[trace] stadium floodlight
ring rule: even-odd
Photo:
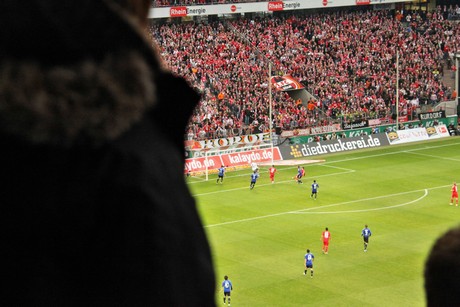
[[[455,65],[456,70],[455,73],[455,90],[457,94],[457,100],[458,102],[459,92],[459,66],[460,56],[460,52],[456,52],[458,53],[454,53]]]
[[[397,50],[396,57],[396,100],[395,104],[396,126],[396,130],[399,130],[399,50]]]
[[[271,61],[269,61],[268,81],[268,85],[269,105],[269,134],[271,146],[272,158],[272,165],[273,163],[273,130],[273,109],[272,103],[273,105],[272,98],[272,81],[271,83],[272,75],[271,77],[272,69],[272,65]]]

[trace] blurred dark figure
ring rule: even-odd
[[[0,125],[2,185],[0,191],[1,275],[4,283],[0,291],[0,306],[214,306],[215,283],[209,247],[192,198],[184,182],[184,158],[183,137],[186,123],[200,96],[183,81],[163,70],[152,47],[143,34],[151,1],[143,0],[36,0],[24,1],[8,0],[0,2]]]
[[[460,284],[460,226],[450,230],[437,239],[427,259],[425,269],[425,288],[427,303],[427,307],[442,306],[460,306],[460,295],[458,291]]]
[[[459,134],[458,129],[459,128],[456,128],[451,122],[448,126],[448,130],[450,135],[453,136],[457,135]]]

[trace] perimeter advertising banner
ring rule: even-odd
[[[244,166],[249,165],[253,162],[259,163],[270,162],[272,161],[272,156],[274,161],[281,160],[281,156],[278,147],[273,147],[273,155],[271,149],[262,149],[244,152],[231,153],[227,154],[221,156],[224,165],[229,166]]]
[[[390,145],[407,143],[445,137],[449,137],[450,135],[446,126],[445,125],[436,126],[423,128],[418,128],[402,130],[392,131],[385,134],[387,135]]]
[[[211,156],[207,157],[194,158],[186,159],[185,162],[185,173],[190,172],[203,172],[207,170],[205,169],[216,169],[222,166],[223,164],[221,159],[220,156]]]
[[[396,131],[397,129],[395,124],[391,124],[387,125],[383,125],[376,127],[367,127],[360,129],[356,129],[346,130],[335,132],[337,135],[345,135],[347,138],[360,136],[364,134],[369,135],[373,133],[384,133],[390,131]],[[433,127],[439,125],[445,125],[447,126],[451,124],[455,126],[457,125],[457,115],[444,118],[429,119],[425,119],[421,120],[423,127]],[[303,135],[299,133],[299,135],[290,137],[290,144],[300,144],[307,143],[315,141],[315,135],[311,131],[311,135]],[[411,122],[406,122],[402,125],[407,129],[405,130],[414,128],[413,126],[417,127],[421,123],[417,121],[413,121]],[[334,132],[328,132],[323,134],[324,133],[318,135],[322,136],[331,136]],[[376,124],[373,120],[372,126]],[[368,125],[371,126],[370,120]]]
[[[282,160],[282,157],[278,147],[273,147],[273,153],[271,148],[253,150],[241,152],[227,153],[225,154],[212,156],[186,159],[184,173],[190,172],[192,173],[210,171],[215,170],[224,165],[227,167],[238,167],[249,166],[252,162],[263,163]]]
[[[345,138],[340,139],[302,144],[283,145],[279,147],[284,160],[305,157],[309,157],[333,153],[351,151],[360,149],[381,147],[389,145],[389,141],[385,134],[374,134],[374,135]]]
[[[293,10],[313,9],[350,6],[375,5],[387,4],[388,3],[407,2],[407,0],[308,0],[287,0],[285,1],[270,1],[246,3],[238,3],[206,5],[177,6],[171,7],[155,7],[150,10],[149,14],[149,18],[175,18],[197,16],[221,15],[262,12],[273,12]]]

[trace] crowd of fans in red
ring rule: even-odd
[[[200,23],[165,24],[154,26],[151,30],[152,37],[157,43],[167,66],[178,74],[184,76],[203,93],[202,101],[191,119],[187,139],[214,138],[267,131],[269,124],[268,61],[272,62],[274,74],[289,74],[305,84],[315,99],[303,104],[280,92],[273,95],[273,126],[291,130],[328,124],[324,121],[325,115],[329,120],[352,121],[370,118],[388,118],[395,112],[396,94],[396,66],[397,50],[399,55],[399,109],[402,115],[414,116],[417,105],[430,104],[455,98],[456,92],[442,83],[442,75],[456,68],[448,61],[453,52],[460,52],[460,24],[446,20],[441,9],[433,13],[410,12],[403,15],[393,11],[381,10],[342,11],[331,13],[309,14],[292,14],[285,17],[269,17],[252,19],[224,20],[208,24]]]

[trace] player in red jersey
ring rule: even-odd
[[[270,179],[273,185],[274,182],[274,179],[276,171],[277,171],[275,167],[274,166],[273,164],[272,167],[269,168],[269,173]]]
[[[323,245],[322,250],[324,254],[328,254],[328,249],[329,243],[331,236],[330,232],[328,231],[328,227],[326,227],[324,231],[322,233],[322,237]]]
[[[458,205],[458,188],[456,184],[456,182],[454,182],[451,189],[451,198],[450,205],[454,205],[453,204],[455,198],[456,204],[457,207]]]

